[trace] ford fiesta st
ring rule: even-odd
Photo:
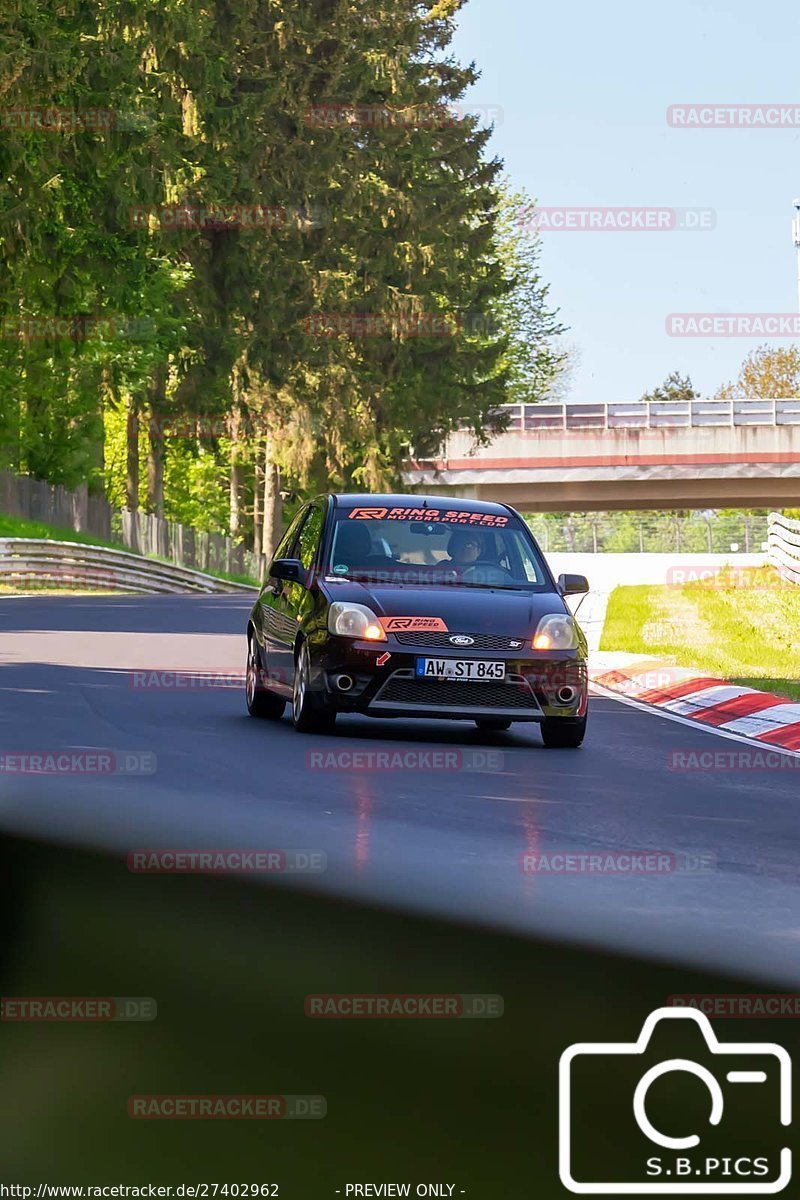
[[[452,499],[389,495],[329,495],[314,499],[301,509],[278,546],[247,624],[246,706],[253,717],[279,719],[290,701],[294,726],[301,731],[332,731],[337,713],[357,713],[375,717],[473,720],[481,730],[504,731],[514,722],[539,722],[546,747],[579,747],[584,737],[587,719],[587,644],[563,597],[589,591],[583,576],[563,575],[555,581],[529,529],[517,512],[505,505]]]

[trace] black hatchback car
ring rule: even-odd
[[[252,716],[278,720],[291,700],[293,722],[299,731],[332,730],[338,713],[358,713],[376,717],[472,720],[483,730],[505,730],[514,722],[538,722],[547,747],[578,747],[584,738],[587,719],[587,643],[563,597],[589,591],[583,576],[562,575],[555,581],[530,531],[517,512],[505,505],[447,498],[394,495],[326,495],[310,501],[298,513],[278,547],[248,621],[247,706]]]

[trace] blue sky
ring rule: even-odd
[[[798,10],[787,1],[675,0],[664,6],[621,0],[608,5],[586,0],[547,4],[537,0],[470,0],[461,15],[453,49],[462,61],[475,60],[483,75],[467,100],[503,108],[491,144],[515,186],[524,188],[544,206],[646,206],[715,209],[716,229],[703,232],[549,232],[542,235],[542,268],[578,356],[569,398],[594,402],[636,398],[676,369],[689,373],[703,395],[737,374],[741,361],[763,338],[677,338],[666,335],[665,318],[675,312],[797,312],[796,258],[791,242],[792,199],[800,194],[800,127],[763,130],[669,128],[665,110],[674,103],[800,104]]]

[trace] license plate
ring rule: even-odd
[[[416,658],[416,676],[424,678],[471,681],[505,681],[505,663],[501,661],[467,660],[427,658]]]

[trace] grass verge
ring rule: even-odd
[[[734,683],[800,700],[800,587],[783,581],[773,568],[725,570],[711,580],[676,586],[620,586],[611,594],[600,649],[645,654],[672,659],[676,665],[694,667]]]

